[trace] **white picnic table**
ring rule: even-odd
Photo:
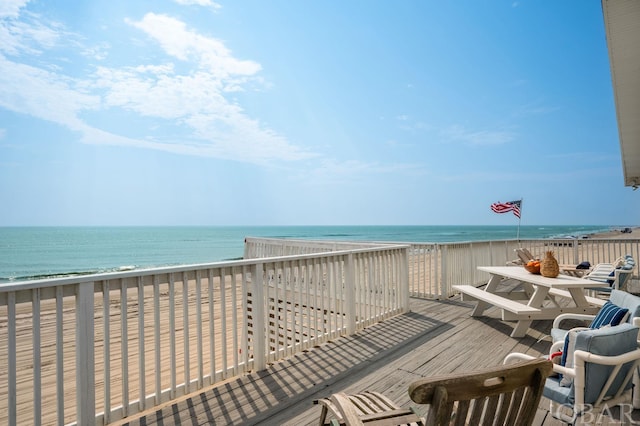
[[[473,317],[482,316],[485,310],[492,305],[502,309],[502,320],[509,321],[517,321],[511,336],[516,337],[524,337],[533,320],[547,320],[554,319],[562,313],[596,314],[606,300],[585,295],[585,289],[595,285],[594,281],[573,276],[563,275],[553,278],[549,278],[528,272],[521,266],[480,266],[476,269],[490,274],[490,278],[484,289],[469,285],[454,285],[453,288],[459,291],[462,295],[463,300],[476,300],[477,304],[472,312]],[[512,279],[521,283],[522,291],[501,291],[500,283],[506,279]],[[561,303],[557,298],[564,299]]]

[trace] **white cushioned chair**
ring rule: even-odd
[[[599,283],[592,288],[587,289],[596,293],[609,293],[614,289],[624,290],[634,270],[636,263],[632,256],[628,254],[616,260],[614,263],[602,263],[595,265],[589,273],[583,277]]]
[[[640,327],[640,297],[631,294],[624,291],[613,289],[608,300],[615,305],[619,307],[628,309],[629,314],[626,319],[626,322]],[[569,329],[561,327],[563,322],[570,319],[579,320],[590,322],[594,320],[597,315],[579,314],[566,313],[568,314],[562,314],[555,318],[552,326],[551,333],[552,343],[556,343],[564,340]]]
[[[603,411],[614,406],[632,401],[632,379],[635,371],[640,364],[640,349],[638,349],[638,334],[639,328],[627,323],[616,326],[585,330],[577,333],[573,358],[573,366],[569,367],[553,364],[554,372],[573,379],[569,384],[561,385],[562,377],[547,377],[542,395],[551,401],[551,414],[562,421],[572,424],[581,416],[597,419]],[[534,359],[529,354],[511,353],[505,359],[505,364],[515,360]]]

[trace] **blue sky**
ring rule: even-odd
[[[515,216],[492,213],[490,203],[523,199],[522,225],[566,224],[637,225],[640,196],[624,185],[601,5],[598,0],[456,1],[383,1],[141,0],[44,1],[2,0],[0,12],[0,225],[433,225],[516,224]]]

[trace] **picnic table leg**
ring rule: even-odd
[[[530,298],[532,297],[535,291],[535,290],[534,286],[530,283],[525,282],[521,282],[522,286],[524,289],[526,295]]]
[[[541,308],[548,294],[549,290],[547,287],[539,286],[535,286],[534,292],[529,301],[527,305],[531,307],[537,308]],[[525,336],[527,332],[533,321],[534,320],[522,318],[517,322],[515,327],[510,336],[516,338],[520,338]]]
[[[570,288],[569,291],[571,293],[573,301],[577,307],[587,307],[591,306],[587,300],[585,296],[584,291],[582,288]]]
[[[516,324],[510,336],[516,338],[521,338],[525,336],[528,330],[532,323],[532,320],[528,320],[520,319]]]
[[[492,275],[488,282],[484,290],[485,291],[491,293],[495,293],[498,286],[502,279],[502,277],[498,275]],[[471,314],[472,317],[478,317],[483,315],[483,313],[490,305],[489,303],[484,301],[478,300],[476,305]]]

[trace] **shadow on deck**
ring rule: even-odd
[[[354,392],[366,389],[381,392],[404,407],[415,406],[410,400],[407,391],[409,384],[419,378],[456,371],[469,371],[502,363],[504,356],[513,351],[528,353],[537,356],[548,352],[550,321],[535,321],[525,337],[520,339],[511,338],[512,324],[500,320],[500,312],[495,309],[486,310],[486,317],[472,318],[470,314],[473,304],[457,300],[435,301],[412,299],[410,312],[372,326],[352,336],[340,338],[269,366],[265,371],[250,374],[172,403],[158,410],[128,421],[129,425],[187,425],[224,424],[305,425],[318,424],[320,407],[313,404],[313,400],[339,391]],[[543,397],[535,424],[549,426],[562,425],[548,414],[548,402]],[[416,407],[420,413],[424,415],[424,407]]]

